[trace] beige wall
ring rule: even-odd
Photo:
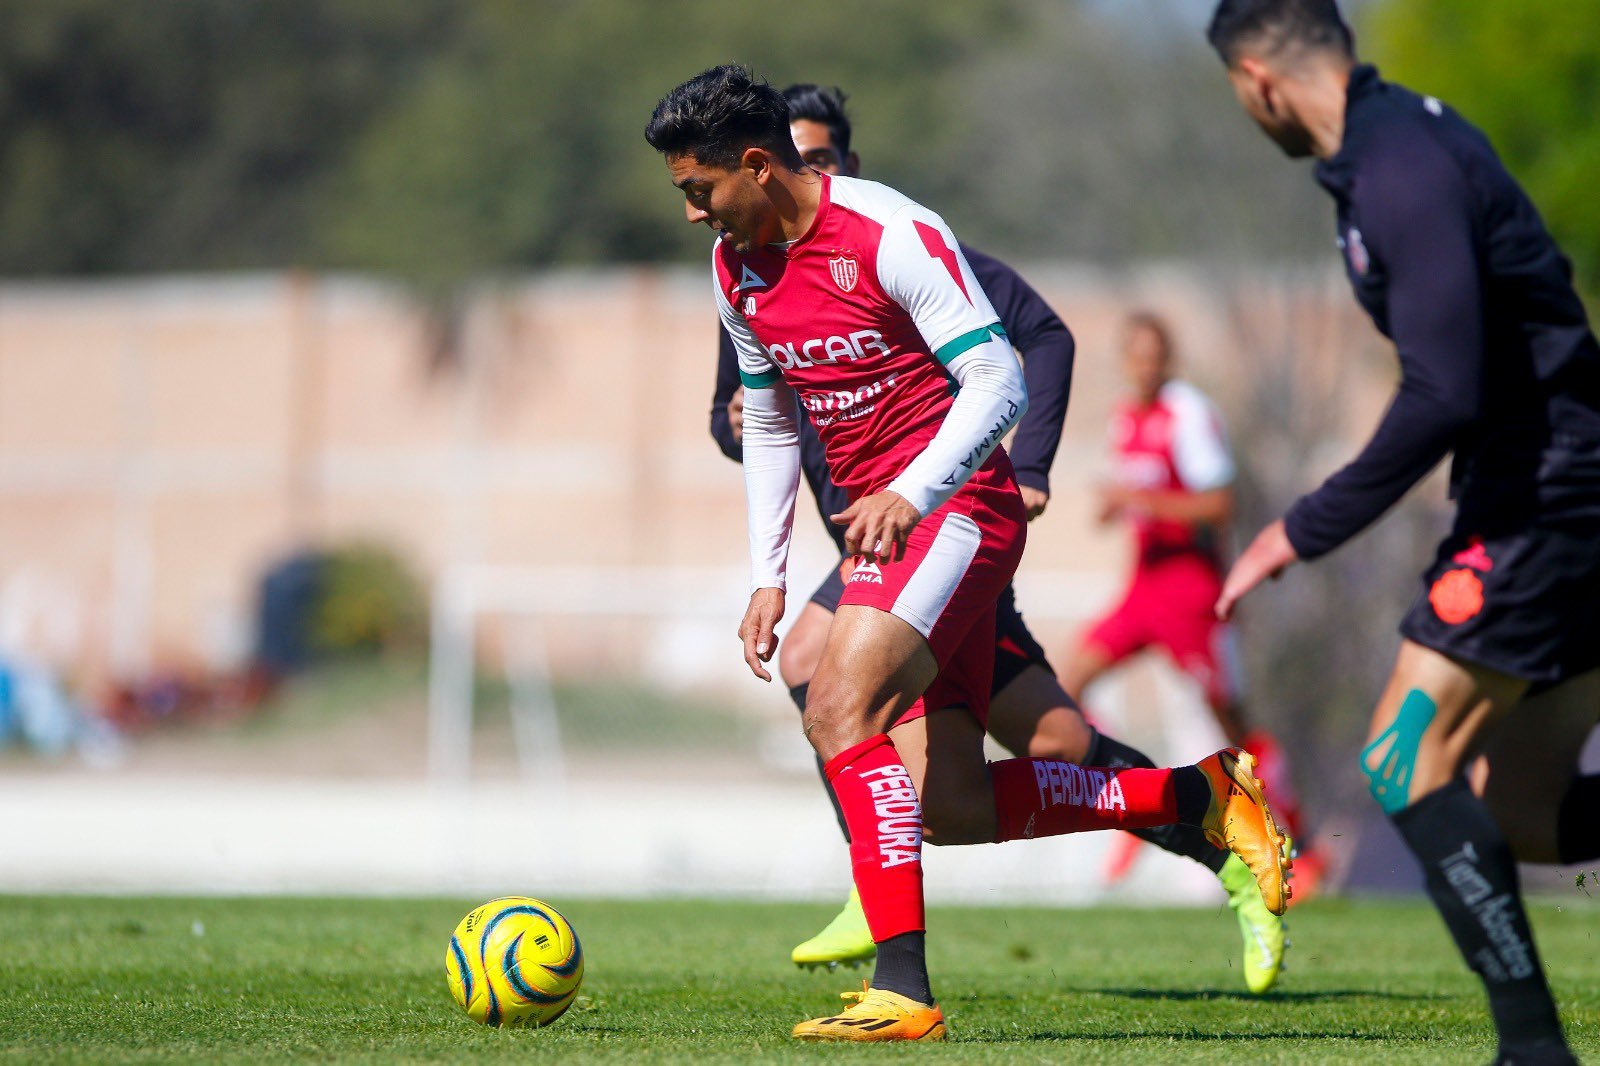
[[[156,661],[226,662],[245,648],[254,582],[268,561],[300,542],[371,536],[393,543],[427,575],[452,558],[511,564],[743,564],[742,483],[705,432],[715,349],[708,283],[699,271],[618,270],[541,276],[479,293],[461,319],[455,360],[437,366],[429,322],[395,289],[361,279],[255,276],[0,286],[0,625],[0,640],[21,640],[84,671],[137,671]],[[1102,425],[1119,383],[1114,348],[1118,317],[1133,303],[1161,308],[1175,319],[1190,373],[1233,413],[1252,400],[1262,365],[1288,360],[1309,398],[1349,397],[1339,435],[1361,431],[1392,380],[1393,368],[1337,280],[1325,274],[1264,273],[1223,281],[1201,269],[1155,267],[1113,275],[1059,267],[1025,271],[1080,338],[1074,397],[1047,517],[1034,526],[1025,571],[1082,571],[1113,583],[1122,563],[1123,537],[1092,526],[1090,486],[1103,470]],[[802,510],[802,535],[820,544],[811,511]]]

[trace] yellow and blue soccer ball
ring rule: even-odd
[[[555,1021],[573,1004],[584,975],[584,959],[579,941],[569,922],[552,906],[534,898],[512,896],[494,899],[474,909],[457,925],[446,952],[447,979],[452,996],[474,1021],[491,1026],[543,1026]]]

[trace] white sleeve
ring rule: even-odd
[[[925,516],[946,502],[984,462],[1027,408],[1027,392],[1020,366],[995,312],[947,226],[935,213],[914,204],[898,210],[885,227],[879,250],[878,274],[885,291],[908,312],[930,349],[959,386],[951,408],[933,439],[888,487],[911,502]]]
[[[1172,442],[1174,466],[1185,488],[1194,492],[1205,492],[1227,486],[1235,480],[1236,471],[1219,413],[1209,399],[1197,389],[1182,382],[1172,382],[1166,388],[1164,397],[1175,413]]]
[[[751,590],[770,588],[786,589],[786,568],[800,474],[799,418],[795,394],[760,346],[743,315],[732,309],[718,284],[716,294],[719,315],[738,353],[741,380],[744,386],[742,448],[747,501],[747,525],[751,559]]]

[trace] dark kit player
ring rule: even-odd
[[[796,1038],[827,1040],[937,1040],[946,1033],[926,972],[921,843],[975,843],[1184,822],[1198,825],[1247,860],[1275,912],[1285,906],[1283,844],[1254,780],[1250,755],[1229,748],[1190,768],[1085,769],[1056,760],[1021,758],[986,764],[981,746],[993,668],[995,604],[1015,571],[1025,538],[1026,512],[1000,440],[1027,406],[1022,374],[991,306],[941,218],[883,185],[813,171],[799,159],[782,95],[738,67],[724,65],[688,81],[660,100],[645,131],[685,198],[685,220],[714,229],[714,299],[737,349],[746,393],[743,440],[753,592],[740,632],[749,669],[765,681],[785,603],[785,571],[800,471],[800,408],[819,430],[830,473],[852,502],[838,515],[854,565],[813,677],[802,721],[849,827],[853,873],[878,952],[873,983],[844,1011],[795,1026]]]
[[[1060,318],[1014,270],[962,244],[960,249],[994,308],[1009,340],[1021,352],[1029,402],[1009,450],[1030,521],[1044,511],[1049,499],[1049,471],[1059,443],[1071,382],[1075,342]],[[1013,753],[1099,766],[1155,766],[1144,754],[1094,730],[1058,683],[1041,647],[1023,623],[1008,585],[998,601],[988,732]],[[1278,978],[1284,950],[1283,920],[1266,908],[1252,873],[1238,857],[1215,847],[1195,827],[1174,825],[1135,830],[1137,836],[1208,866],[1224,885],[1241,929],[1244,950],[1242,971],[1252,992],[1266,992]],[[802,83],[784,90],[795,147],[805,164],[825,174],[857,177],[860,161],[850,147],[851,129],[842,92]],[[831,568],[787,634],[778,652],[780,674],[796,706],[804,712],[809,684],[843,593],[849,563]],[[801,966],[852,964],[871,959],[877,950],[855,891],[830,925],[792,950],[792,959]],[[742,459],[742,399],[737,352],[726,330],[720,330],[717,384],[711,411],[711,432],[729,458]],[[808,419],[799,421],[802,470],[831,537],[845,557],[844,529],[828,517],[846,510],[849,500],[829,476],[820,438]],[[1204,605],[1208,620],[1214,587]]]
[[[1428,891],[1465,960],[1485,984],[1504,1063],[1572,1063],[1521,901],[1515,862],[1584,862],[1600,856],[1600,777],[1578,777],[1578,755],[1600,712],[1600,353],[1571,281],[1569,264],[1482,134],[1439,101],[1383,81],[1373,67],[1356,65],[1351,36],[1333,0],[1223,0],[1208,31],[1245,111],[1292,157],[1316,156],[1315,176],[1336,201],[1339,240],[1356,297],[1397,349],[1403,375],[1395,398],[1362,453],[1258,536],[1228,576],[1217,610],[1225,617],[1251,588],[1294,562],[1329,553],[1375,520],[1448,453],[1458,517],[1424,577],[1424,591],[1401,624],[1402,646],[1360,760],[1372,792],[1422,865]]]

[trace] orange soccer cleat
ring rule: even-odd
[[[870,988],[864,981],[862,991],[841,993],[841,998],[857,1002],[835,1015],[799,1023],[792,1031],[793,1038],[810,1041],[943,1041],[946,1037],[946,1028],[941,1010],[935,1005],[923,1004],[891,991]]]
[[[1264,797],[1262,783],[1254,776],[1255,760],[1250,753],[1238,748],[1226,748],[1208,757],[1195,765],[1206,776],[1213,798],[1201,826],[1209,841],[1238,855],[1256,879],[1264,903],[1270,912],[1280,916],[1286,911],[1291,892],[1287,882],[1287,873],[1292,864],[1288,856],[1285,838],[1278,827]]]

